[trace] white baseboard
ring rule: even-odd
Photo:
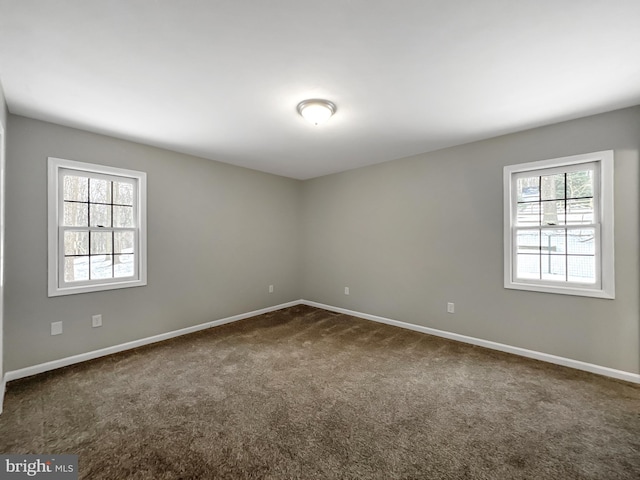
[[[633,373],[562,357],[481,339],[422,326],[364,313],[310,301],[303,300],[299,303],[306,305],[353,316],[377,322],[399,327],[453,340],[513,354],[547,362],[593,373],[630,382],[640,384],[640,374]]]
[[[34,375],[59,368],[135,348],[210,328],[252,317],[277,310],[300,304],[300,300],[294,301],[245,313],[173,331],[125,343],[52,361],[12,371],[6,372],[3,381],[3,386],[7,382]]]
[[[539,360],[630,382],[640,384],[640,374],[628,372],[526,349],[431,328],[364,313],[306,300],[297,300],[201,324],[129,342],[28,367],[17,370],[6,372],[0,383],[0,414],[7,382],[93,359],[165,340],[259,315],[284,308],[302,304],[394,326],[487,348]]]

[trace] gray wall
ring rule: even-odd
[[[6,127],[7,123],[7,118],[8,114],[7,109],[6,102],[2,85],[0,82],[0,124]]]
[[[287,179],[25,118],[9,115],[7,162],[7,249],[5,303],[5,370],[12,370],[301,298],[628,371],[640,374],[639,290],[639,186],[640,106],[302,182]],[[616,300],[607,300],[508,290],[503,289],[502,166],[605,149],[615,149]],[[149,286],[48,299],[46,280],[46,159],[49,155],[146,171],[148,175]],[[64,321],[64,335],[49,336],[50,321]],[[91,314],[103,313],[104,327],[91,329]],[[447,301],[456,302],[456,314],[445,314]],[[267,294],[268,283],[276,286],[275,294]],[[351,296],[343,295],[345,285],[351,288]]]
[[[532,130],[306,181],[303,189],[304,298],[340,307],[637,373],[640,373],[639,324],[639,188],[640,107],[627,109]],[[509,290],[503,289],[503,166],[607,149],[615,149],[615,208],[616,300],[610,300]],[[456,314],[446,314],[446,302],[455,302]],[[350,296],[343,295],[345,285],[350,287]]]
[[[0,252],[4,251],[4,217],[3,213],[5,202],[5,188],[4,177],[5,159],[0,151],[0,181]],[[0,280],[0,383],[2,379],[5,371],[3,359],[4,359],[4,295],[4,281]],[[0,143],[0,149],[4,148],[2,142],[6,142],[6,135],[7,117],[8,113],[3,89],[0,82],[0,124],[5,133],[4,137]],[[0,254],[0,262],[4,262],[4,256]],[[0,270],[3,273],[3,264]],[[0,398],[0,405],[2,401]]]
[[[301,211],[301,182],[17,116],[9,115],[7,157],[6,245],[7,249],[5,303],[5,370],[12,370],[298,299],[301,295],[299,220]],[[148,285],[144,287],[47,298],[47,237],[46,226],[47,156],[147,171],[148,191]],[[62,335],[50,337],[50,322],[64,321]],[[91,314],[102,314],[104,327],[91,328]],[[275,293],[268,294],[268,284],[275,284]]]

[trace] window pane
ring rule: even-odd
[[[594,223],[594,204],[593,199],[587,198],[589,199],[569,200],[567,202],[567,223],[575,225],[580,224],[590,224]]]
[[[542,225],[565,225],[565,210],[564,201],[546,201],[542,203],[542,217],[541,219]]]
[[[565,230],[543,230],[541,236],[541,250],[543,254],[558,255],[564,255],[566,252],[566,245]]]
[[[537,230],[519,230],[517,233],[516,244],[517,242],[517,253],[535,253],[537,254],[540,250],[540,231],[536,229]]]
[[[114,253],[134,253],[134,243],[135,239],[134,232],[130,231],[124,232],[114,232]]]
[[[593,197],[594,193],[593,184],[593,171],[591,170],[572,172],[567,174],[567,194],[568,198]]]
[[[535,202],[539,201],[539,176],[534,176],[535,177],[518,178],[516,187],[517,193],[517,202]]]
[[[113,227],[134,227],[133,211],[133,207],[121,206],[113,206],[113,213],[114,217],[113,219],[114,223]]]
[[[89,256],[84,256],[82,257],[66,257],[64,260],[64,276],[65,282],[84,281],[89,279]]]
[[[78,203],[64,202],[63,223],[64,226],[81,226],[85,227],[88,226],[88,204],[84,203]]]
[[[518,278],[525,279],[540,279],[540,255],[517,254],[517,270],[516,274]]]
[[[509,288],[601,298],[614,298],[613,228],[613,183],[614,152],[610,150],[504,167],[504,232],[506,237],[504,244],[505,288]]]
[[[101,203],[111,203],[111,182],[107,180],[98,179],[94,178],[90,178],[89,188],[90,192],[89,199],[90,197],[90,202]]]
[[[133,184],[129,183],[121,182],[113,182],[113,203],[123,205],[133,205]]]
[[[106,232],[91,232],[91,255],[100,254],[111,254],[113,250],[112,249],[112,234],[111,230]]]
[[[107,227],[111,227],[111,205],[90,204],[90,226]]]
[[[117,278],[125,277],[129,277],[134,275],[134,255],[128,254],[121,255],[115,255],[114,264],[114,276]]]
[[[570,229],[567,233],[568,253],[572,254],[595,255],[595,229]]]
[[[563,255],[541,255],[541,265],[542,273],[541,278],[545,280],[562,282],[566,282],[566,257]]]
[[[545,200],[565,199],[565,178],[564,174],[557,174],[555,175],[541,176],[541,199]]]
[[[112,269],[112,255],[92,255],[90,258],[90,263],[91,279],[97,279],[112,278],[113,274]]]
[[[89,239],[88,232],[84,231],[79,232],[77,231],[64,231],[64,249],[65,255],[88,255],[89,251]]]
[[[540,202],[531,202],[529,203],[521,203],[517,204],[517,211],[516,226],[538,226],[540,223]]]
[[[595,256],[568,256],[567,258],[569,281],[573,282],[594,284],[596,281],[595,270],[596,272],[595,264]]]
[[[89,179],[87,177],[83,177],[71,175],[63,175],[63,200],[70,200],[84,202],[88,202],[88,183]]]

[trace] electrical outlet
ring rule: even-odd
[[[94,328],[103,326],[102,325],[102,315],[98,314],[99,315],[93,315],[92,318],[92,327]]]
[[[268,291],[270,292],[268,293],[273,293],[274,291],[274,285],[269,285]]]
[[[51,335],[59,335],[63,333],[63,330],[62,321],[58,321],[60,322],[52,322],[51,325]]]
[[[349,287],[344,287],[344,293],[345,295],[349,295],[350,294],[350,290]]]
[[[455,304],[451,302],[448,302],[447,305],[447,312],[451,314],[455,313]]]

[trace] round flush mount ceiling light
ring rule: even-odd
[[[328,100],[318,99],[311,99],[300,102],[297,107],[297,110],[303,118],[316,126],[326,122],[336,111],[336,105]]]

